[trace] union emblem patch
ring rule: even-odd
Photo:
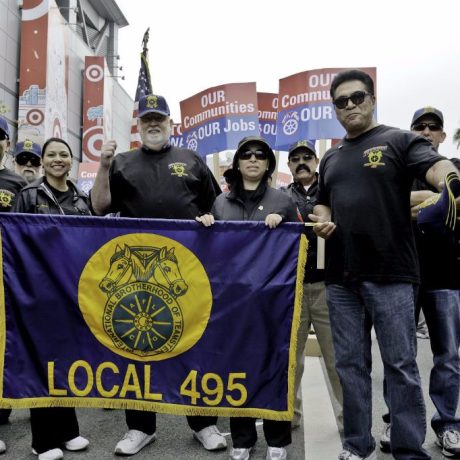
[[[208,278],[202,265],[193,253],[178,242],[162,236],[149,234],[131,234],[116,238],[103,246],[90,258],[81,275],[79,286],[79,304],[86,322],[98,340],[118,354],[141,360],[158,360],[170,358],[186,351],[198,341],[205,329],[209,318],[212,304],[212,295]]]

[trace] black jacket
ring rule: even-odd
[[[303,185],[297,182],[293,182],[286,187],[282,187],[281,190],[287,193],[294,201],[301,215],[304,222],[311,222],[307,215],[313,213],[313,209],[317,202],[316,196],[318,188],[318,174],[316,174],[316,180],[306,191]],[[306,227],[305,233],[309,242],[308,249],[307,263],[305,269],[305,283],[311,283],[320,281],[324,281],[324,269],[317,269],[317,238],[312,227]]]
[[[257,194],[258,197],[252,212],[249,214],[245,206],[243,201],[234,190],[218,196],[215,201],[213,208],[211,212],[217,220],[264,221],[267,215],[274,213],[282,215],[283,222],[295,222],[299,221],[296,206],[289,196],[285,193],[267,186],[261,188],[260,193]]]
[[[22,189],[13,205],[12,212],[38,214],[59,214],[64,215],[64,212],[51,191],[47,186],[43,176],[37,180]],[[75,215],[91,215],[88,203],[88,197],[77,187],[71,181],[67,181],[68,186],[73,192],[73,205],[75,209]]]

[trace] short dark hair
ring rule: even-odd
[[[334,95],[336,90],[338,86],[345,82],[349,81],[356,80],[360,81],[365,84],[368,92],[372,95],[374,95],[374,83],[371,77],[366,73],[360,70],[356,69],[346,70],[339,73],[335,76],[331,84],[330,93],[331,98],[334,99]]]
[[[50,137],[52,138],[47,139],[42,148],[42,157],[44,157],[47,146],[52,142],[58,142],[63,144],[67,147],[72,158],[73,158],[73,155],[72,150],[70,146],[65,140],[55,137]]]

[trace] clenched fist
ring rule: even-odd
[[[101,152],[101,158],[100,162],[102,167],[109,168],[111,164],[113,158],[117,147],[117,144],[115,140],[110,140],[108,141],[102,145]]]

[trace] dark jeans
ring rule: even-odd
[[[459,355],[460,337],[460,290],[432,290],[421,293],[420,300],[427,324],[430,336],[430,343],[433,355],[433,361],[434,365],[431,371],[430,377],[429,394],[437,410],[431,420],[431,425],[435,432],[441,432],[451,429],[460,430],[460,418],[456,416],[459,398],[460,386],[460,359]]]
[[[76,413],[74,408],[65,408],[58,407],[54,408],[38,408],[30,409],[30,419],[32,435],[32,448],[36,450],[39,454],[55,448],[60,448],[67,441],[79,436],[79,427]]]
[[[460,418],[456,416],[460,390],[460,359],[459,355],[460,337],[460,290],[427,290],[421,289],[417,304],[418,310],[422,309],[424,313],[429,332],[434,365],[431,371],[430,377],[429,394],[437,410],[431,420],[431,426],[436,433],[443,432],[450,429],[460,430]],[[390,413],[384,415],[383,419],[386,423],[390,423]],[[384,395],[386,392],[386,386],[384,381]],[[418,314],[416,314],[416,325],[418,321]]]
[[[233,445],[234,448],[250,448],[254,446],[257,440],[256,422],[256,418],[240,417],[230,417],[230,427]],[[291,421],[283,421],[263,420],[263,428],[266,441],[269,447],[283,447],[291,443]]]
[[[420,378],[416,361],[416,343],[414,313],[414,287],[408,283],[386,283],[359,282],[346,284],[332,284],[327,286],[327,300],[329,308],[336,359],[336,365],[343,389],[344,448],[364,458],[375,449],[375,441],[371,434],[372,420],[372,393],[371,370],[372,366],[371,343],[371,329],[373,324],[375,330],[384,367],[384,373],[387,384],[389,405],[391,409],[391,439],[392,455],[398,460],[431,459],[430,455],[422,447],[426,433],[425,410]]]
[[[156,412],[140,411],[130,409],[125,411],[126,422],[129,429],[134,429],[150,435],[156,432]],[[187,421],[191,429],[196,432],[200,431],[209,426],[217,424],[217,417],[205,416],[187,416]]]

